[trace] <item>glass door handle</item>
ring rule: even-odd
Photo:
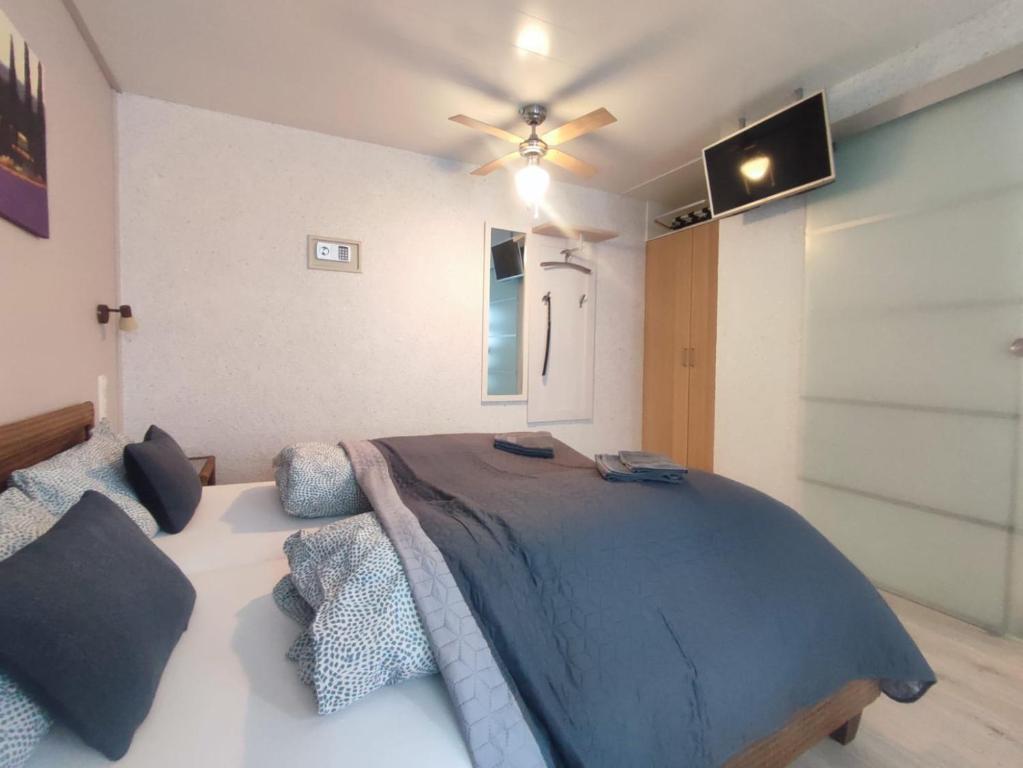
[[[1009,348],[1010,352],[1014,355],[1018,357],[1023,357],[1023,338],[1016,338],[1011,344]]]

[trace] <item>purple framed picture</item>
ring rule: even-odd
[[[43,70],[42,64],[4,12],[0,9],[0,50],[8,53],[0,62],[0,216],[41,238],[49,238],[46,139],[46,125]]]

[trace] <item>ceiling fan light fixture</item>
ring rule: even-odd
[[[519,115],[530,128],[528,137],[522,138],[502,128],[459,114],[449,117],[451,121],[518,145],[518,153],[509,153],[472,170],[471,175],[485,176],[515,160],[517,155],[526,159],[528,164],[516,177],[516,184],[523,199],[532,202],[535,211],[549,184],[549,174],[537,165],[542,157],[562,168],[585,178],[591,177],[597,172],[597,168],[555,147],[616,122],[616,118],[604,108],[597,109],[540,136],[536,129],[546,121],[548,111],[546,105],[531,102],[520,107]]]
[[[521,199],[536,212],[543,201],[550,182],[549,173],[539,165],[539,158],[534,156],[528,159],[527,165],[519,170],[515,176],[516,188]]]

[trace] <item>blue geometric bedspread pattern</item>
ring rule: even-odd
[[[666,767],[713,768],[781,727],[795,714],[857,679],[877,679],[889,697],[909,701],[919,697],[935,679],[932,670],[881,596],[858,570],[796,512],[757,491],[716,475],[692,471],[681,484],[615,484],[602,481],[592,462],[558,442],[554,460],[524,457],[494,450],[492,434],[394,438],[346,445],[361,484],[401,556],[440,668],[458,712],[476,766]]]

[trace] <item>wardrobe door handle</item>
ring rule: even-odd
[[[689,349],[684,346],[681,350],[681,367],[688,367],[688,357]]]
[[[695,348],[689,348],[689,367],[696,368],[695,359]]]

